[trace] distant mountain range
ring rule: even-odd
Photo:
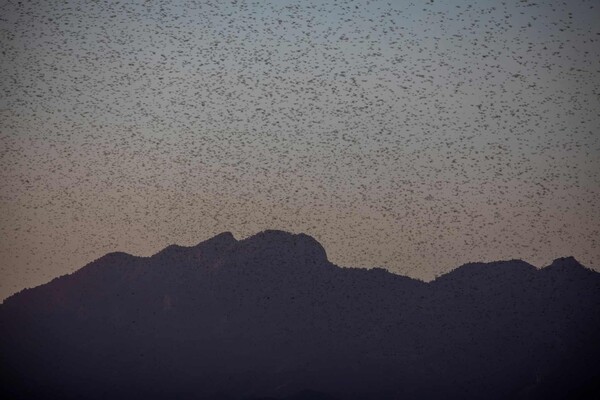
[[[227,232],[192,247],[170,246],[151,257],[143,258],[121,253],[110,253],[75,272],[6,299],[0,307],[0,350],[3,399],[28,399],[320,399],[594,399],[600,394],[600,274],[581,266],[573,257],[558,259],[541,270],[521,260],[467,264],[428,283],[389,273],[382,269],[341,268],[328,261],[323,247],[311,236],[267,230],[240,242]]]

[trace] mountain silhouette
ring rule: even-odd
[[[227,232],[192,247],[170,246],[150,257],[137,257],[123,253],[109,253],[71,274],[9,297],[0,307],[1,390],[7,398],[164,399],[546,399],[598,398],[600,376],[600,275],[570,257],[555,260],[550,266],[539,269],[521,260],[467,264],[428,283],[393,274],[382,269],[341,268],[329,262],[324,249],[312,236],[267,230],[240,242]]]

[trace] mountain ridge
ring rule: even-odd
[[[546,266],[537,267],[521,259],[501,260],[485,262],[467,262],[429,281],[425,281],[420,279],[400,274],[378,266],[367,268],[347,266],[339,266],[329,262],[324,248],[316,239],[309,235],[303,233],[295,234],[284,231],[269,229],[258,233],[241,240],[236,239],[231,232],[225,231],[195,245],[187,246],[175,244],[168,245],[150,256],[140,256],[121,251],[110,252],[88,263],[76,271],[57,277],[48,282],[37,287],[44,286],[58,279],[75,274],[89,266],[104,262],[116,262],[139,261],[179,255],[191,257],[191,261],[204,261],[194,256],[197,251],[207,251],[216,250],[208,246],[215,246],[221,250],[232,249],[232,247],[241,245],[249,247],[257,242],[264,242],[264,238],[289,241],[297,238],[315,247],[314,252],[320,255],[323,260],[339,268],[369,270],[381,270],[393,275],[422,282],[429,284],[437,281],[438,283],[463,272],[467,269],[480,269],[479,273],[484,273],[481,269],[500,268],[504,265],[518,265],[540,271],[551,268],[564,270],[570,268],[581,269],[594,273],[598,273],[590,268],[583,265],[572,256],[558,257]],[[1,304],[19,294],[37,288],[33,287],[24,289],[4,299]]]
[[[0,307],[0,352],[3,356],[2,373],[11,379],[0,389],[15,398],[49,397],[48,390],[62,398],[168,398],[211,399],[292,398],[298,393],[315,393],[339,399],[456,398],[464,399],[491,398],[561,399],[595,390],[590,382],[600,377],[600,368],[595,361],[600,355],[600,274],[586,268],[571,257],[561,258],[541,270],[521,260],[466,264],[428,283],[377,268],[369,269],[339,267],[329,261],[324,248],[311,236],[268,230],[240,241],[227,232],[190,247],[169,246],[150,257],[138,257],[118,252],[106,254],[73,273],[10,297]]]

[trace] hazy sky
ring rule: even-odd
[[[465,262],[520,258],[541,267],[559,256],[572,255],[589,267],[600,266],[600,1],[272,1],[134,1],[22,1],[1,1],[0,12],[0,298],[75,270],[108,252],[117,250],[147,257],[169,244],[193,245],[225,230],[241,239],[267,228],[309,233],[324,245],[332,262],[347,266],[383,266],[394,272],[428,280]]]

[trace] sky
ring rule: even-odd
[[[559,257],[572,255],[588,267],[600,269],[600,1],[267,1],[1,1],[0,6],[0,299],[76,270],[108,252],[121,251],[148,257],[171,243],[191,246],[227,230],[240,240],[268,228],[312,235],[324,246],[331,261],[342,266],[379,267],[428,281],[467,262],[522,259],[540,267]]]

